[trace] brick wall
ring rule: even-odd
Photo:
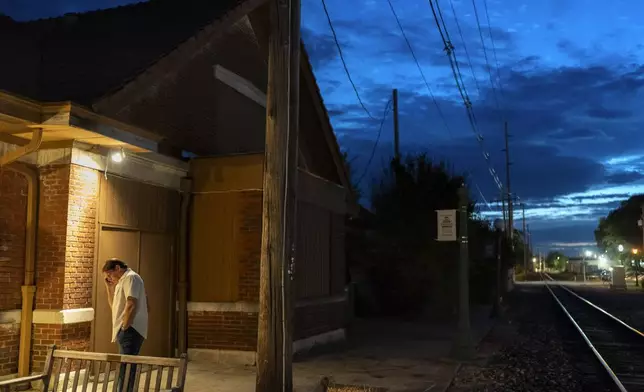
[[[346,301],[341,302],[325,303],[296,308],[293,321],[294,325],[294,340],[298,340],[328,332],[345,327],[346,321]]]
[[[21,286],[24,280],[24,268],[26,227],[27,183],[25,178],[20,174],[5,170],[0,173],[0,311],[6,310],[21,309]]]
[[[237,248],[240,252],[239,257],[239,301],[259,302],[259,296],[260,263],[261,249],[262,213],[262,191],[255,192],[243,192],[240,198],[240,223]]]
[[[59,165],[40,168],[40,198],[37,249],[36,280],[37,284],[35,300],[36,309],[62,309],[63,303],[67,224],[70,165]]]
[[[0,376],[3,376],[17,373],[18,369],[19,340],[20,328],[20,324],[2,324],[0,327]]]
[[[247,351],[255,351],[257,343],[257,335],[258,321],[256,313],[233,312],[210,312],[198,311],[196,312],[188,312],[188,347],[199,349],[217,349]]]
[[[75,165],[72,165],[70,170],[67,225],[67,236],[65,258],[63,309],[87,308],[92,306],[92,288],[94,257],[94,249],[96,229],[96,217],[98,201],[99,181],[99,173],[95,170]]]
[[[24,281],[24,272],[26,229],[27,182],[23,175],[3,169],[0,173],[0,312],[10,310],[21,309],[21,286]],[[0,376],[17,373],[20,324],[11,323],[9,324],[0,324]]]

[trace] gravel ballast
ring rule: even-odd
[[[544,287],[540,286],[518,286],[510,296],[504,319],[500,321],[479,346],[477,360],[463,365],[450,388],[449,392],[472,391],[560,391],[564,392],[589,391],[613,391],[612,387],[602,387],[608,384],[603,371],[596,362],[573,328],[567,321]]]

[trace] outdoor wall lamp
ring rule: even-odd
[[[125,158],[125,153],[122,147],[120,149],[111,153],[111,160],[116,163],[121,163]]]

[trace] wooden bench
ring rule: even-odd
[[[127,386],[132,369],[132,365],[136,365],[134,391],[157,392],[183,392],[185,383],[187,368],[187,359],[185,354],[178,358],[169,358],[121,355],[75,351],[59,350],[52,346],[46,359],[43,373],[4,381],[0,381],[0,392],[9,392],[12,388],[35,382],[39,383],[40,390],[44,392],[56,391],[71,392],[117,392],[117,379],[121,372],[121,364],[125,364],[125,378],[123,390],[127,391]]]

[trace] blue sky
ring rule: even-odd
[[[642,99],[644,95],[644,45],[639,38],[644,35],[644,3],[622,0],[607,3],[596,0],[486,0],[497,60],[493,53],[484,0],[475,0],[491,70],[487,68],[472,0],[439,0],[477,121],[486,151],[500,178],[505,182],[502,118],[507,119],[511,135],[512,186],[526,204],[526,214],[538,246],[565,248],[571,253],[594,244],[593,231],[599,218],[631,194],[644,193],[644,144]],[[386,0],[326,0],[348,67],[361,98],[374,120],[368,117],[360,105],[344,71],[320,0],[302,0],[302,20],[303,36],[342,148],[349,152],[355,173],[368,172],[361,186],[368,188],[372,177],[377,175],[393,151],[391,114],[387,119],[371,165],[366,168],[379,129],[379,123],[393,88],[399,88],[401,145],[403,152],[427,152],[437,159],[447,160],[459,171],[468,171],[488,201],[499,196],[466,115],[427,0],[391,0],[437,102],[432,101]],[[0,0],[0,11],[21,20],[122,5],[133,1]],[[473,70],[465,54],[467,48]],[[495,88],[491,89],[490,70]]]

